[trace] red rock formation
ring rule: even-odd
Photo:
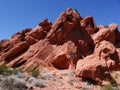
[[[98,43],[95,48],[94,53],[86,57],[82,60],[80,59],[77,63],[76,72],[76,76],[84,78],[89,78],[96,81],[101,82],[106,78],[111,78],[110,74],[110,70],[114,69],[115,70],[117,68],[119,68],[118,62],[119,64],[119,59],[115,58],[114,59],[111,57],[115,56],[116,51],[117,53],[115,46],[111,43],[107,41],[103,41],[99,43]],[[117,55],[118,57],[118,54]]]
[[[19,32],[15,34],[8,40],[4,40],[0,41],[0,64],[4,63],[12,67],[21,67],[25,69],[29,67],[34,65],[38,65],[42,64],[48,66],[54,67],[61,70],[65,69],[69,69],[76,68],[76,76],[80,77],[81,78],[88,78],[97,82],[101,82],[103,81],[105,77],[107,77],[111,78],[110,71],[110,70],[114,70],[119,69],[120,65],[120,31],[119,33],[117,24],[111,24],[106,27],[102,26],[97,27],[94,21],[93,17],[89,16],[84,18],[83,19],[77,11],[78,10],[73,10],[69,8],[58,17],[58,18],[53,24],[46,19],[42,22],[35,28],[34,29],[28,28]]]
[[[93,34],[96,30],[97,28],[95,23],[93,17],[89,16],[84,18],[80,21],[81,26],[89,33],[87,34]]]
[[[92,50],[90,49],[94,48],[93,40],[92,39],[88,33],[86,31],[80,24],[80,22],[82,18],[77,11],[71,9],[67,9],[66,11],[62,13],[53,25],[50,31],[47,35],[48,40],[53,44],[56,44],[61,45],[70,40],[70,41],[74,42],[77,47],[77,48],[79,52],[80,53],[84,56],[85,56],[92,53]]]
[[[118,28],[117,24],[111,24],[107,27],[103,28],[98,31],[100,32],[95,33],[92,37],[94,41],[95,44],[100,42],[104,40],[111,41],[109,42],[115,43],[116,37],[115,32],[117,32],[115,31],[119,29]]]

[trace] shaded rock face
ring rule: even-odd
[[[117,24],[111,24],[106,27],[105,27],[101,25],[97,27],[94,21],[94,18],[90,16],[83,18],[80,15],[77,11],[70,8],[69,8],[64,12],[63,12],[53,24],[46,19],[40,23],[39,23],[37,27],[33,28],[28,28],[19,32],[15,34],[8,40],[4,40],[0,41],[0,63],[2,64],[4,63],[12,67],[20,67],[25,69],[32,66],[38,66],[43,65],[53,67],[61,70],[66,69],[71,69],[75,68],[76,70],[76,76],[80,77],[81,78],[88,78],[97,82],[101,82],[107,77],[111,78],[110,71],[111,70],[118,70],[120,66],[120,31],[119,33]]]

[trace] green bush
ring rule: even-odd
[[[14,80],[15,79],[9,78],[5,78],[0,84],[1,89],[0,90],[15,90],[15,88],[13,84]]]
[[[11,68],[7,70],[7,74],[9,75],[13,75],[11,74],[16,75],[20,72],[22,71],[20,69],[12,68]]]
[[[5,64],[1,64],[3,65],[0,65],[0,73],[1,75],[5,75],[8,76],[13,74],[14,75],[18,74],[18,72],[22,72],[22,70],[15,68],[10,68],[5,65]]]
[[[102,87],[102,90],[112,90],[112,85],[110,84],[111,85],[106,85]]]
[[[5,64],[1,64],[3,65],[0,65],[0,74],[5,74],[6,71],[7,73],[8,68]]]
[[[38,76],[40,72],[39,73],[39,68],[37,67],[29,67],[28,69],[27,67],[27,72],[31,74],[33,77],[37,77]]]
[[[39,69],[35,69],[31,71],[32,76],[37,77],[39,74]]]

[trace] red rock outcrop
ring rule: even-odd
[[[114,44],[116,39],[116,33],[115,33],[118,29],[118,28],[117,24],[110,24],[108,27],[102,28],[98,31],[100,32],[95,33],[92,37],[94,41],[94,44],[96,44],[104,40],[109,41]]]
[[[70,41],[74,42],[77,47],[77,48],[79,52],[79,55],[81,52],[81,55],[85,56],[92,53],[92,50],[90,49],[94,48],[94,44],[92,39],[85,29],[81,26],[80,22],[82,18],[77,11],[71,9],[67,9],[66,11],[62,13],[53,25],[50,31],[47,35],[48,40],[53,44],[56,44],[61,45],[70,40]]]
[[[115,58],[116,57],[116,55],[114,54],[119,53],[116,50],[115,46],[111,43],[107,41],[103,41],[99,43],[98,43],[95,48],[94,53],[88,56],[83,59],[79,60],[77,63],[76,72],[76,76],[84,78],[89,78],[96,81],[101,82],[106,78],[111,78],[110,71],[111,70],[115,70],[117,67],[119,70],[119,63],[118,65],[119,61],[120,63],[119,58]],[[114,58],[115,59],[111,58],[114,57]],[[117,55],[118,57],[118,54]]]
[[[96,25],[93,18],[94,17],[88,16],[84,18],[80,21],[82,27],[89,33],[87,34],[93,34],[97,29]]]
[[[110,71],[111,70],[118,70],[120,66],[120,31],[119,33],[117,24],[111,24],[107,26],[102,26],[102,25],[97,27],[94,21],[93,17],[89,16],[84,18],[83,19],[77,11],[70,8],[69,8],[64,12],[63,12],[53,24],[46,19],[42,22],[38,24],[38,26],[33,29],[29,28],[26,29],[19,32],[15,34],[8,40],[4,40],[0,41],[0,63],[2,64],[4,63],[12,67],[20,67],[25,69],[31,66],[35,66],[36,65],[40,66],[41,64],[44,65],[56,68],[61,70],[66,69],[70,69],[75,68],[76,70],[76,76],[80,77],[81,78],[88,78],[97,82],[103,83],[101,82],[107,77],[111,78]]]

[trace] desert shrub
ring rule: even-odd
[[[27,72],[31,74],[33,77],[37,77],[38,76],[40,72],[39,73],[39,68],[37,67],[29,67],[28,69],[27,67]]]
[[[18,79],[14,74],[13,76],[9,76],[3,79],[0,83],[0,90],[27,90],[27,87],[25,82],[24,79]]]
[[[112,87],[111,83],[110,85],[104,85],[102,88],[102,90],[113,90]]]
[[[20,72],[23,72],[19,69],[15,68],[9,68],[8,70],[7,68],[7,73],[6,74],[11,75],[14,74],[12,75],[16,75]]]
[[[1,89],[0,90],[15,90],[15,88],[13,84],[14,80],[15,79],[10,78],[6,78],[2,81],[1,81],[0,85]]]
[[[16,68],[12,71],[12,75],[13,73],[15,75],[23,72],[22,69],[18,68]]]
[[[8,67],[4,64],[0,65],[0,74],[5,74],[6,70],[7,72]]]
[[[31,71],[32,76],[37,77],[39,74],[39,69],[35,69]]]
[[[69,84],[72,86],[74,85],[72,80],[68,82],[70,83]]]
[[[110,85],[113,87],[118,87],[118,85],[114,79],[113,78],[109,79],[111,78],[107,78],[104,80],[110,82]]]
[[[1,75],[5,75],[8,76],[13,74],[14,75],[18,74],[18,72],[22,72],[22,70],[16,68],[12,68],[8,67],[4,64],[0,65],[0,73]]]
[[[113,78],[116,79],[118,79],[120,76],[120,72],[118,71],[112,71],[111,73],[113,74]]]
[[[116,73],[115,78],[116,80],[119,76],[120,78],[120,74]]]

